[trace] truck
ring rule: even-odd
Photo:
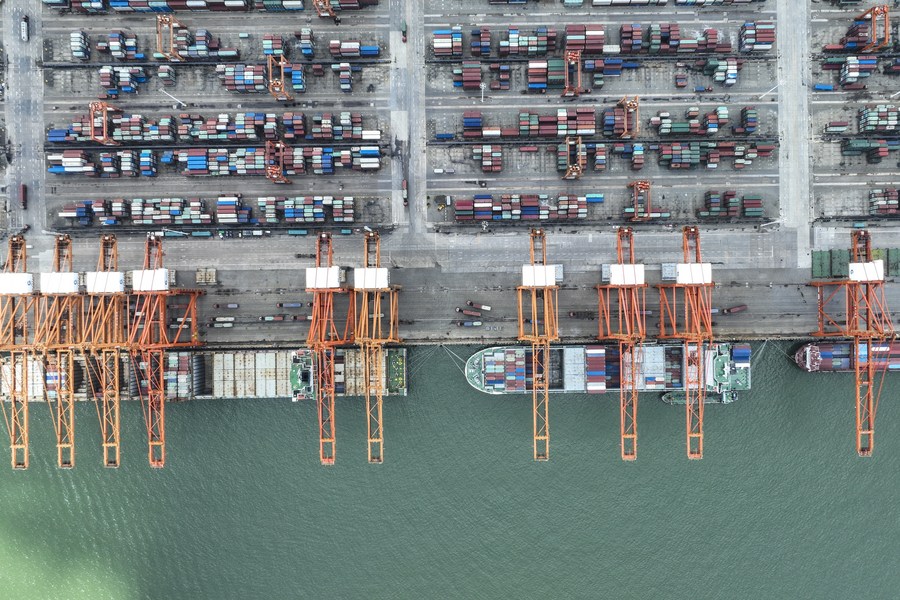
[[[402,38],[402,42],[405,43],[407,42],[407,31],[408,29],[406,20],[405,19],[401,21],[401,26],[400,30]]]
[[[490,311],[492,306],[480,304],[470,300],[466,301],[467,306],[480,310],[485,311]]]
[[[589,310],[583,310],[579,311],[570,311],[567,315],[571,318],[595,320],[596,316],[594,312]]]
[[[478,327],[482,325],[482,321],[457,321],[456,324],[459,327]]]
[[[235,317],[229,316],[218,316],[214,318],[215,323],[216,322],[233,322],[235,321]]]
[[[226,304],[214,304],[214,308],[217,309],[225,308],[230,309],[238,309],[240,304],[236,303],[228,303]]]
[[[29,17],[26,15],[21,18],[20,25],[20,37],[23,42],[28,42],[30,37],[29,26]]]
[[[304,302],[284,302],[282,303],[277,303],[275,307],[282,308],[301,308],[304,306]],[[312,302],[308,302],[305,306],[312,306]]]
[[[816,83],[814,86],[814,90],[817,91],[834,91],[834,85],[830,84]]]
[[[482,313],[474,310],[459,308],[461,307],[456,307],[455,310],[458,313],[462,313],[463,315],[475,317],[481,317]]]
[[[19,187],[19,205],[22,210],[27,210],[27,188],[26,184],[22,183]]]
[[[259,317],[259,321],[273,322],[274,321],[285,321],[285,315],[279,314],[277,315],[271,315],[263,316]]]
[[[745,311],[749,307],[745,304],[739,304],[741,305],[736,305],[722,310],[722,314],[733,314]]]
[[[408,206],[408,183],[406,179],[402,179],[402,197],[404,206]]]
[[[217,328],[229,328],[233,327],[233,323],[229,322],[217,322],[212,324],[212,327]]]

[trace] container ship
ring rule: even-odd
[[[549,363],[550,391],[570,393],[602,393],[619,389],[622,365],[618,344],[599,344],[597,345],[552,347]],[[530,393],[532,388],[532,348],[524,346],[489,347],[472,355],[466,362],[466,377],[470,385],[479,391],[490,394]],[[714,343],[707,346],[704,355],[704,377],[707,392],[706,403],[727,403],[734,400],[736,392],[751,389],[750,367],[751,349],[749,344]],[[663,399],[674,404],[683,403],[677,392],[683,390],[686,366],[682,344],[653,344],[643,346],[636,361],[639,372],[635,378],[640,392],[672,392]]]
[[[794,360],[798,366],[808,372],[850,372],[855,370],[855,364],[853,360],[853,343],[849,341],[823,343],[809,343],[804,345],[795,353]],[[900,371],[900,342],[882,343],[874,343],[870,351],[868,343],[862,342],[860,346],[859,357],[860,364],[864,364],[871,358],[875,363],[876,369],[886,369],[890,371]]]

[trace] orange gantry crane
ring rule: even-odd
[[[567,163],[565,172],[562,179],[567,180],[579,179],[583,174],[586,163],[586,151],[581,136],[566,136],[564,141]]]
[[[652,206],[651,197],[651,182],[647,180],[637,180],[629,183],[628,186],[632,192],[632,202],[634,211],[630,219],[632,221],[643,221],[651,219]]]
[[[96,406],[101,429],[103,460],[104,466],[114,468],[120,466],[120,398],[122,367],[122,352],[126,345],[126,297],[124,283],[124,273],[118,271],[118,250],[116,236],[109,234],[100,238],[100,252],[96,271],[85,273],[86,298],[82,329],[81,352],[86,368],[87,389]]]
[[[73,468],[75,456],[74,389],[76,344],[80,341],[83,298],[79,291],[79,274],[73,271],[72,242],[70,236],[63,234],[55,238],[52,272],[40,274],[40,289],[34,311],[33,338],[30,345],[35,358],[34,364],[44,375],[43,395],[51,408],[57,445],[58,464],[59,468]]]
[[[363,353],[364,385],[367,417],[368,459],[371,463],[383,463],[383,400],[386,384],[385,343],[399,344],[399,312],[398,308],[399,286],[390,286],[388,269],[381,267],[379,234],[370,231],[364,238],[364,267],[355,269],[354,276],[354,288],[356,296],[357,325],[354,339]]]
[[[287,91],[287,87],[285,81],[285,67],[290,64],[282,54],[277,57],[268,54],[267,59],[268,81],[268,89],[271,95],[278,101],[285,102],[289,102],[293,100],[293,96]]]
[[[559,287],[556,283],[556,266],[547,264],[546,236],[544,230],[532,229],[530,237],[530,263],[522,266],[522,285],[517,287],[518,305],[518,341],[531,342],[533,413],[533,456],[536,461],[548,460],[550,438],[549,425],[550,343],[559,340],[557,299]]]
[[[642,345],[646,337],[645,319],[646,293],[647,285],[645,281],[644,265],[635,263],[632,228],[622,227],[617,232],[617,263],[610,265],[610,283],[598,286],[599,300],[599,339],[617,341],[619,345],[620,367],[620,423],[621,455],[623,460],[635,460],[637,456],[637,430],[638,380],[642,355]],[[615,313],[613,307],[613,297],[617,298]]]
[[[266,141],[265,150],[266,178],[276,184],[285,184],[290,183],[290,179],[287,178],[284,173],[285,153],[290,150],[288,146],[280,141]]]
[[[616,105],[624,111],[624,128],[619,137],[623,139],[631,139],[637,137],[640,132],[639,101],[639,96],[624,96]]]
[[[185,27],[177,21],[174,15],[168,14],[157,14],[156,33],[157,53],[162,55],[168,60],[174,62],[184,61],[184,57],[179,53],[175,43],[176,35],[175,31]]]
[[[701,459],[703,454],[703,418],[706,389],[704,345],[712,341],[712,324],[711,317],[713,284],[710,263],[704,263],[702,259],[699,229],[695,226],[685,226],[682,233],[683,263],[676,264],[676,282],[657,285],[660,292],[660,339],[683,339],[684,383],[686,403],[687,456],[692,459]],[[678,305],[679,290],[682,297],[682,307]]]
[[[306,268],[306,291],[313,293],[313,306],[307,342],[315,357],[314,364],[320,447],[320,460],[323,465],[333,464],[335,459],[335,428],[334,417],[335,393],[335,356],[336,348],[354,343],[355,297],[342,283],[343,272],[340,267],[333,265],[333,252],[331,235],[323,232],[317,238],[315,267]],[[344,295],[348,298],[345,318],[339,322],[335,317],[335,298]]]
[[[579,50],[567,50],[564,55],[565,63],[565,79],[564,88],[562,94],[563,97],[572,97],[579,96],[583,90],[581,69],[582,65],[582,52]]]
[[[818,329],[812,335],[819,337],[850,337],[852,341],[855,382],[856,422],[856,445],[859,456],[870,456],[873,450],[875,416],[895,332],[884,293],[884,266],[882,260],[873,260],[870,233],[864,229],[852,232],[851,258],[848,280],[813,281],[809,284],[817,289]],[[844,318],[839,317],[842,295]],[[882,381],[876,381],[876,371],[881,371]]]
[[[330,0],[313,0],[313,5],[316,10],[319,17],[336,17],[335,12]]]
[[[33,291],[33,276],[27,273],[26,244],[23,235],[12,235],[8,242],[8,252],[3,271],[0,275],[0,350],[5,356],[5,361],[1,365],[0,396],[7,396],[10,402],[0,400],[10,438],[11,464],[14,469],[27,469],[29,462],[28,402],[30,361],[27,340],[30,316],[33,311],[34,300]]]
[[[161,239],[154,235],[148,235],[146,242],[143,269],[132,272],[132,292],[129,299],[130,318],[127,343],[132,363],[132,372],[139,382],[138,388],[143,408],[148,436],[148,457],[151,466],[159,468],[165,466],[165,403],[166,397],[165,382],[166,352],[173,349],[197,347],[201,345],[197,329],[196,300],[204,292],[197,290],[172,288],[169,278],[169,272],[163,265],[163,251]],[[167,311],[167,300],[174,297],[186,298],[187,302],[176,314],[174,334],[170,334]]]
[[[109,111],[119,111],[120,109],[105,102],[101,101],[94,101],[89,104],[90,139],[95,142],[106,145],[118,145],[118,142],[113,139],[109,134]]]
[[[870,23],[869,32],[869,39],[866,45],[862,49],[863,52],[873,52],[882,50],[890,45],[891,37],[891,29],[889,11],[888,5],[873,6],[860,15],[856,17],[855,21],[864,21],[868,19]]]

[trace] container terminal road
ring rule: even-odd
[[[166,367],[196,352],[278,353],[277,361],[310,361],[309,396],[318,404],[320,460],[333,463],[335,388],[367,398],[370,462],[382,461],[382,396],[404,392],[387,377],[393,348],[418,344],[524,345],[530,347],[529,388],[534,398],[534,459],[550,455],[546,379],[550,344],[614,342],[630,357],[655,340],[685,345],[688,457],[702,457],[704,386],[690,377],[711,342],[834,337],[867,348],[894,340],[890,306],[900,305],[894,280],[900,273],[898,171],[900,112],[894,99],[900,65],[896,17],[869,2],[773,0],[715,1],[489,0],[8,0],[2,4],[4,257],[0,314],[3,396],[15,468],[28,467],[27,405],[33,399],[54,405],[60,467],[74,465],[72,399],[98,402],[106,466],[118,465],[118,401],[126,396],[144,401],[151,466],[165,464],[164,405],[182,395],[167,393]],[[874,423],[873,368],[857,359],[857,451],[871,454]],[[637,388],[622,380],[622,458],[635,457]],[[272,393],[296,398],[304,381],[273,362],[272,373],[296,379]],[[336,359],[361,383],[352,390],[334,378]],[[40,393],[26,390],[34,369],[42,370]],[[221,372],[227,364],[209,354],[207,369]]]

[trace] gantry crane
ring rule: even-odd
[[[567,161],[565,174],[563,176],[564,180],[580,179],[583,174],[586,162],[586,158],[585,147],[580,136],[566,136],[564,141]]]
[[[862,48],[862,52],[874,52],[882,50],[890,45],[891,37],[891,29],[889,11],[888,5],[881,5],[872,7],[860,15],[856,17],[855,21],[864,21],[868,19],[870,23],[869,32],[869,39],[866,45]],[[881,36],[878,35],[881,30]]]
[[[624,129],[620,136],[623,139],[631,139],[635,138],[639,135],[640,131],[639,102],[639,96],[625,96],[616,104],[620,108],[624,110]]]
[[[69,235],[63,234],[55,238],[52,273],[40,273],[40,290],[34,312],[33,337],[31,347],[37,364],[41,365],[45,374],[44,396],[53,414],[59,468],[74,468],[75,451],[74,394],[75,350],[81,334],[80,326],[83,307],[83,298],[79,291],[79,275],[73,271],[72,241]]]
[[[118,254],[116,236],[110,234],[100,237],[100,252],[96,271],[85,273],[86,300],[82,330],[81,351],[87,372],[88,390],[95,403],[100,423],[104,466],[114,468],[120,466],[120,402],[122,351],[126,345],[126,299],[123,273],[118,271]]]
[[[285,67],[290,64],[283,55],[276,56],[268,55],[267,58],[268,82],[268,89],[271,95],[278,101],[285,102],[289,102],[293,100],[293,96],[287,91],[287,86],[285,82]]]
[[[399,315],[398,306],[399,286],[390,286],[388,269],[381,267],[380,254],[380,238],[376,232],[368,232],[364,240],[364,267],[355,269],[354,276],[354,288],[356,296],[357,324],[354,338],[363,353],[364,373],[364,385],[367,417],[368,459],[371,463],[383,463],[383,400],[386,379],[385,344],[399,344]]]
[[[29,392],[30,349],[27,344],[29,317],[33,312],[33,276],[27,273],[26,244],[23,235],[12,235],[8,242],[8,252],[3,271],[0,275],[0,352],[6,353],[6,362],[0,366],[2,377],[0,384],[4,395],[9,395],[9,403],[0,400],[10,438],[11,460],[13,469],[27,469],[29,462],[28,398]]]
[[[285,153],[291,150],[283,141],[266,141],[265,150],[266,178],[276,184],[285,184],[290,183],[290,179],[285,176],[284,171]]]
[[[873,260],[870,234],[865,230],[855,230],[852,234],[851,257],[848,279],[810,282],[817,289],[818,329],[812,335],[819,337],[850,337],[852,341],[855,382],[856,420],[856,445],[859,456],[871,456],[874,444],[874,425],[878,402],[883,382],[876,382],[876,371],[881,370],[883,378],[888,362],[891,344],[895,334],[884,292],[884,266],[882,260]],[[844,319],[837,315],[841,308],[839,300],[842,295],[844,299]],[[828,307],[833,303],[837,305],[832,309]]]
[[[163,467],[165,463],[165,382],[166,352],[172,349],[197,347],[201,345],[197,333],[196,300],[204,292],[200,290],[172,289],[168,270],[163,267],[163,252],[161,238],[149,234],[146,241],[143,269],[132,272],[132,292],[129,299],[130,322],[128,329],[128,346],[131,357],[133,376],[146,382],[146,390],[139,383],[138,388],[144,412],[148,436],[148,456],[151,467]],[[167,318],[167,299],[175,296],[186,297],[188,301],[175,320],[175,333],[170,336]]]
[[[565,80],[564,89],[562,93],[562,97],[573,97],[578,96],[583,92],[581,68],[582,51],[578,50],[567,50],[565,53]]]
[[[330,0],[313,0],[313,4],[316,10],[319,17],[330,17],[334,18],[336,16]]]
[[[168,60],[174,62],[179,62],[185,60],[176,47],[175,41],[176,37],[175,30],[184,28],[184,26],[177,21],[173,14],[158,14],[156,28],[157,53],[162,55]]]
[[[109,111],[116,111],[121,110],[116,107],[102,101],[94,101],[89,104],[90,139],[95,142],[106,145],[118,145],[118,142],[112,139],[109,134]]]
[[[316,388],[315,392],[319,426],[320,460],[323,465],[333,464],[335,459],[335,428],[334,417],[335,391],[335,354],[338,347],[352,344],[354,340],[355,297],[348,288],[342,285],[342,268],[333,265],[333,252],[331,235],[323,232],[317,238],[315,267],[306,268],[306,291],[313,293],[313,306],[307,342],[315,357],[314,365]],[[335,297],[347,295],[346,318],[340,323],[335,317]]]
[[[621,455],[623,460],[635,460],[637,451],[638,378],[642,359],[642,345],[646,337],[645,320],[646,293],[647,285],[645,281],[644,265],[635,263],[632,228],[622,227],[617,232],[617,263],[610,265],[610,283],[598,286],[599,298],[599,340],[618,340],[620,363],[620,423]],[[612,306],[613,295],[617,299],[615,315]]]
[[[532,390],[533,400],[533,460],[549,460],[549,429],[550,343],[559,340],[557,303],[559,287],[556,283],[556,266],[547,264],[546,236],[544,230],[532,229],[530,237],[530,263],[522,266],[522,285],[517,287],[518,305],[518,340],[531,343]]]
[[[685,226],[682,233],[683,256],[684,262],[676,265],[676,283],[664,283],[657,286],[660,292],[660,339],[683,339],[684,365],[684,386],[686,397],[687,458],[701,459],[703,454],[703,413],[706,390],[706,373],[704,357],[704,345],[712,341],[712,324],[711,317],[713,284],[710,263],[704,263],[702,259],[699,229],[695,226]],[[682,290],[683,308],[678,308],[678,290]]]
[[[647,180],[637,180],[629,183],[628,186],[632,192],[632,201],[634,211],[630,219],[632,221],[642,221],[649,220],[652,211],[651,192],[651,182]]]

